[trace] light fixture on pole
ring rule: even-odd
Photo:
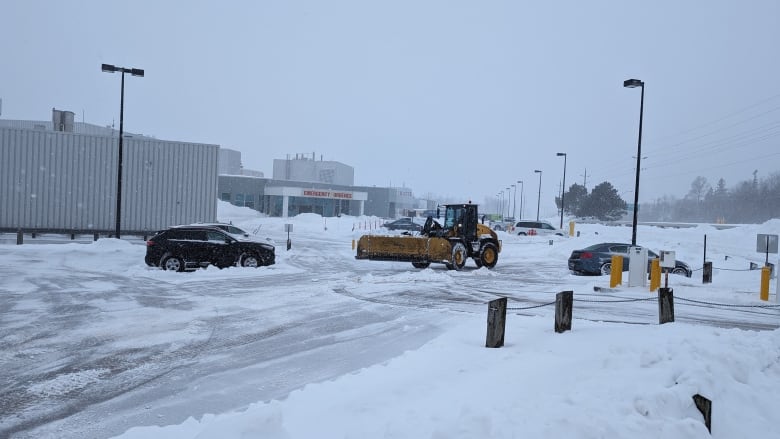
[[[517,220],[516,216],[517,198],[517,189],[516,184],[512,184],[511,187],[514,188],[514,195],[512,211],[512,215],[513,221]]]
[[[644,82],[637,79],[628,79],[624,81],[624,87],[631,88],[641,87],[640,112],[639,124],[638,145],[637,150],[636,177],[634,195],[633,217],[632,228],[632,246],[636,246],[638,202],[640,175],[641,153],[642,127],[643,113],[644,86]]]
[[[537,213],[536,220],[539,221],[540,205],[541,186],[542,182],[542,171],[540,170],[535,170],[534,172],[539,174],[539,185],[538,196],[537,209]]]
[[[116,213],[115,236],[118,240],[120,238],[121,220],[121,205],[122,183],[123,157],[123,117],[124,95],[124,74],[129,73],[134,76],[144,77],[144,69],[118,67],[110,64],[102,64],[102,71],[110,73],[121,72],[120,111],[120,127],[119,132],[118,155],[117,187],[116,202]]]
[[[524,190],[524,185],[522,180],[516,182],[521,185],[520,208],[520,215],[519,219],[522,219],[523,217],[523,203],[524,193],[523,188]]]
[[[563,180],[561,194],[561,204],[560,225],[561,230],[563,227],[564,205],[565,187],[566,166],[567,158],[567,154],[558,152],[555,156],[562,156],[564,157]]]

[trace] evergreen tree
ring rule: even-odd
[[[616,189],[608,182],[603,182],[595,187],[587,198],[583,211],[582,216],[593,216],[603,221],[614,221],[619,219],[627,213],[627,206],[625,201],[621,199]]]
[[[565,192],[564,197],[565,206],[564,207],[566,212],[572,215],[579,216],[583,216],[581,212],[588,197],[588,192],[584,185],[579,185],[575,183],[571,185],[569,191]],[[560,198],[556,196],[556,204],[560,210]]]

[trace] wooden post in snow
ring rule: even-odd
[[[659,288],[658,298],[659,312],[659,324],[662,324],[670,322],[674,322],[673,290],[674,289],[668,288]]]
[[[572,312],[573,304],[573,291],[564,291],[556,294],[555,309],[555,333],[562,333],[571,329]]]
[[[487,328],[486,347],[493,348],[503,347],[504,343],[505,326],[507,305],[507,298],[501,298],[488,302]]]
[[[711,434],[711,411],[712,401],[705,397],[699,394],[693,395],[693,399],[698,409],[702,414],[704,418],[705,426]]]

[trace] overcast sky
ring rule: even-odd
[[[245,167],[272,175],[272,160],[303,152],[354,166],[356,185],[411,186],[416,196],[445,196],[482,203],[521,179],[527,202],[535,204],[542,169],[542,211],[555,213],[553,198],[558,192],[565,164],[556,152],[567,152],[566,185],[610,181],[627,201],[633,200],[641,90],[623,88],[625,78],[645,80],[640,202],[667,195],[685,196],[695,176],[704,176],[714,185],[722,176],[729,187],[748,178],[769,176],[780,168],[780,1],[680,1],[318,1],[205,2],[199,1],[48,1],[10,0],[0,5],[0,97],[4,119],[50,120],[52,107],[75,112],[77,121],[119,127],[120,76],[101,72],[101,63],[145,69],[145,78],[125,76],[125,130],[165,139],[209,143],[241,151]]]

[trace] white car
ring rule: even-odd
[[[557,228],[551,224],[545,221],[537,221],[521,220],[516,223],[514,232],[519,235],[528,236],[540,235],[538,236],[552,235],[565,236],[565,232],[561,229]]]

